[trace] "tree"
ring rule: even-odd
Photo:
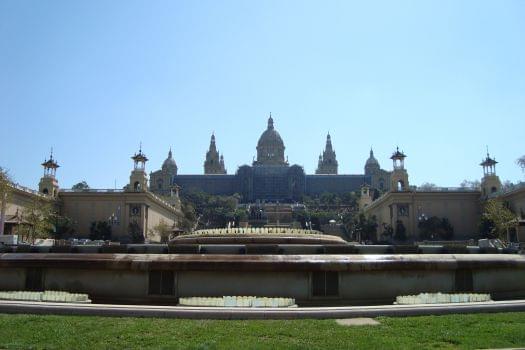
[[[481,222],[480,224],[481,234],[490,237],[496,237],[506,241],[508,229],[512,228],[516,223],[517,217],[501,200],[495,199],[490,199],[485,202]]]
[[[242,221],[247,221],[248,219],[248,214],[247,210],[243,209],[236,209],[234,212],[234,217],[236,222],[238,223]]]
[[[8,173],[7,170],[0,167],[0,235],[4,235],[5,216],[9,199],[11,198],[12,192],[12,182]]]
[[[353,237],[359,241],[368,241],[377,242],[377,226],[378,228],[377,220],[375,216],[368,218],[361,212],[357,217],[354,218],[352,230],[351,230]]]
[[[63,239],[72,236],[75,232],[74,224],[72,219],[66,216],[62,216],[55,212],[52,215],[52,222],[54,222],[55,228],[55,239]]]
[[[86,181],[82,181],[72,186],[72,190],[77,191],[81,191],[90,189],[90,188]]]
[[[426,182],[422,184],[418,187],[418,190],[423,191],[431,191],[436,189],[438,187],[435,184],[427,182]]]
[[[92,240],[111,240],[112,230],[112,228],[110,224],[106,221],[93,221],[91,224],[90,229],[90,233],[89,238]]]
[[[473,181],[465,179],[460,185],[460,188],[465,189],[471,189],[476,190],[480,188],[481,184],[479,180],[473,180]]]
[[[357,194],[354,192],[346,192],[342,194],[341,199],[341,204],[356,207],[357,205],[357,203],[361,193]]]
[[[418,223],[418,227],[420,231],[419,235],[420,239],[430,239],[430,240],[438,238],[444,240],[448,240],[452,238],[454,233],[454,229],[447,218],[441,218],[441,219],[436,216],[432,216],[432,217],[422,220]]]
[[[393,238],[397,241],[403,242],[407,240],[406,229],[402,221],[397,219],[395,232]]]
[[[394,230],[392,226],[392,225],[384,223],[382,224],[383,230],[383,231],[381,234],[381,241],[384,241],[391,242],[392,239],[394,234]]]
[[[192,231],[195,227],[210,228],[218,228],[225,227],[230,222],[235,220],[236,216],[236,210],[240,197],[236,194],[229,196],[220,196],[210,195],[201,191],[188,191],[182,195],[182,210],[185,216],[185,220],[182,224],[186,230]]]
[[[517,159],[516,162],[521,168],[525,173],[525,155],[523,155],[523,156]]]
[[[198,218],[197,218],[195,210],[192,204],[185,201],[184,200],[181,204],[181,209],[184,216],[183,217],[180,224],[182,229],[186,232],[192,232],[195,228],[198,222]]]
[[[454,229],[452,225],[448,219],[446,218],[442,218],[440,228],[438,232],[439,237],[444,240],[449,240],[453,238],[454,234]]]
[[[144,243],[145,239],[142,230],[137,222],[134,222],[130,223],[128,228],[129,230],[129,235],[132,243],[138,244],[143,243]]]
[[[516,186],[516,185],[511,182],[512,181],[507,180],[503,182],[501,186],[501,191],[503,192],[507,192],[512,190],[517,187]]]
[[[172,229],[162,218],[157,225],[155,225],[151,230],[150,228],[150,233],[154,235],[158,235],[160,238],[161,243],[165,243],[165,242],[169,241],[172,231]]]
[[[35,196],[28,206],[23,211],[23,216],[26,223],[20,227],[18,232],[20,233],[22,241],[34,242],[35,239],[40,238],[48,238],[55,228],[53,220],[55,213],[53,204],[46,200]]]

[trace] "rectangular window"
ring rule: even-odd
[[[42,269],[38,268],[29,268],[27,269],[26,270],[26,274],[25,289],[29,291],[43,291],[43,273]]]
[[[339,296],[339,277],[338,272],[312,272],[312,295],[316,297],[324,297]]]
[[[173,271],[162,271],[154,270],[149,272],[149,288],[148,295],[173,295],[174,293],[175,276]]]

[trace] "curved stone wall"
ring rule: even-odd
[[[0,255],[0,290],[56,290],[88,294],[94,302],[115,302],[177,304],[179,297],[219,297],[231,295],[249,295],[261,297],[279,297],[294,298],[299,305],[347,305],[392,303],[397,296],[439,292],[446,293],[457,292],[490,293],[494,300],[525,297],[525,257],[520,255],[484,254],[429,254],[347,255],[343,254],[303,255],[159,254],[52,254],[7,253]]]

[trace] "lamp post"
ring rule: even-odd
[[[419,224],[423,223],[428,221],[428,218],[426,214],[425,213],[421,213],[418,218]],[[430,235],[430,239],[433,240],[434,238],[434,234],[431,230]]]

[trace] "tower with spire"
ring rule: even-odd
[[[47,159],[41,164],[44,169],[44,174],[39,183],[39,192],[45,195],[53,197],[57,197],[59,189],[58,182],[56,178],[56,170],[60,167],[56,161],[53,157],[53,149],[51,149],[50,155],[49,159]]]
[[[212,132],[209,149],[206,154],[206,158],[204,164],[204,174],[227,174],[224,162],[224,158],[223,155],[220,155],[216,147],[215,135]]]
[[[323,152],[319,157],[318,166],[315,174],[338,174],[338,164],[335,151],[333,149],[330,135],[328,132],[327,136],[325,148]]]
[[[145,167],[145,165],[148,160],[146,156],[142,151],[141,143],[140,145],[139,152],[134,154],[131,158],[134,163],[134,167],[131,173],[130,178],[130,182],[127,188],[128,191],[141,192],[147,191],[148,187],[148,179]]]
[[[501,189],[501,182],[499,178],[496,174],[496,164],[498,163],[495,158],[491,158],[487,148],[486,158],[481,161],[480,165],[483,169],[483,177],[481,181],[482,197],[486,198],[491,194],[499,192]]]
[[[393,170],[391,174],[391,186],[390,184],[391,191],[398,192],[404,192],[409,191],[409,185],[408,174],[404,166],[404,160],[406,156],[401,150],[400,152],[398,146],[395,151],[390,158],[392,159],[393,163]]]

